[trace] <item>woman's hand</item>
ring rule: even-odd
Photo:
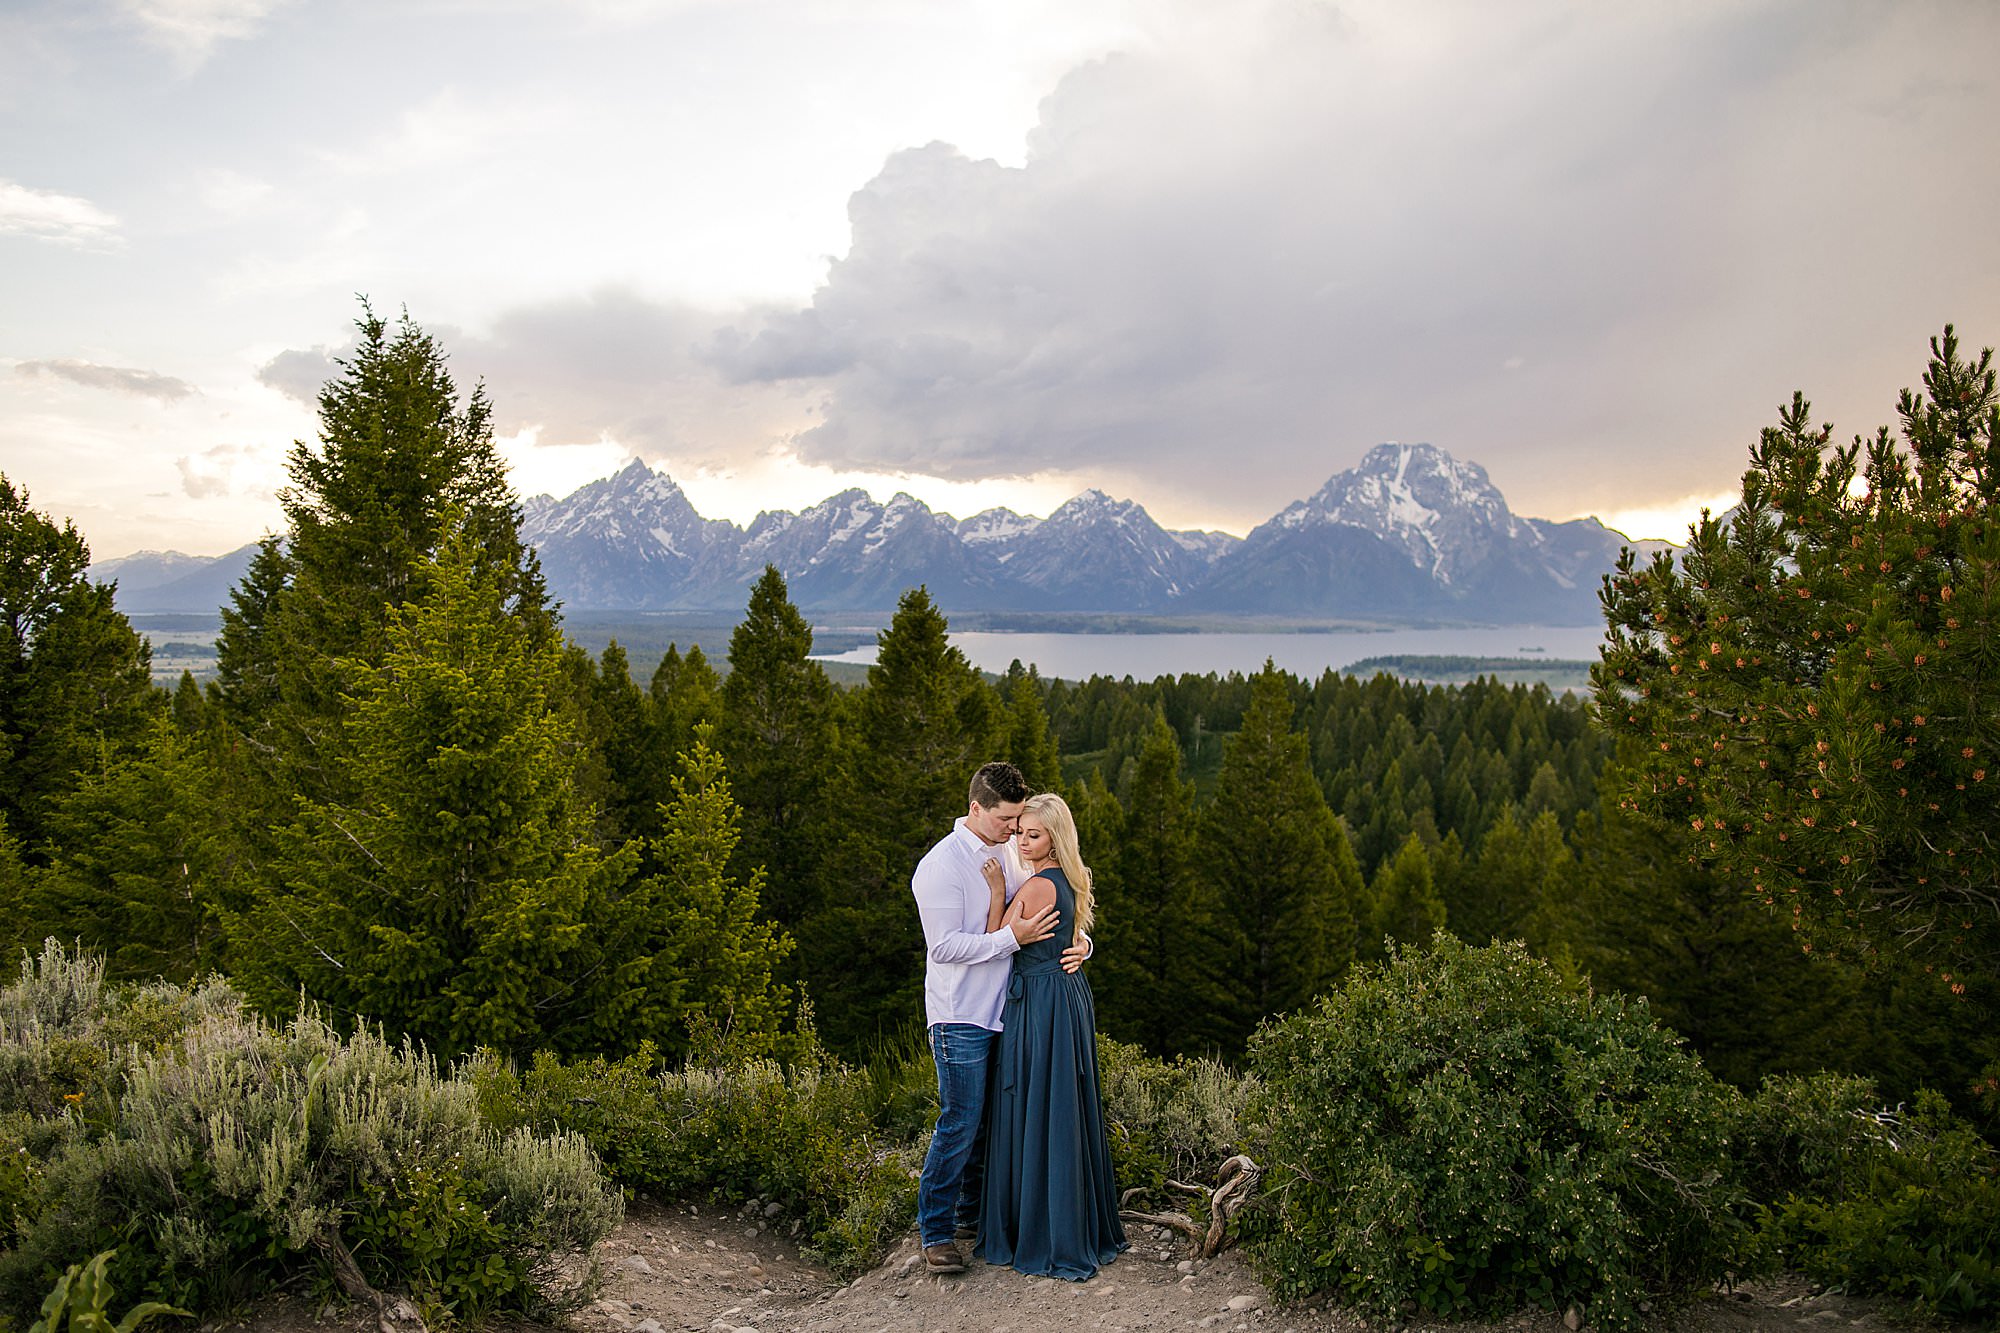
[[[980,869],[991,891],[986,930],[990,933],[998,930],[1002,925],[1007,905],[1005,875],[999,859],[990,857],[981,863]]]

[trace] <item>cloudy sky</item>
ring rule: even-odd
[[[1693,510],[1731,493],[1756,435],[1797,388],[1843,436],[1884,424],[1946,321],[1976,346],[2000,342],[1998,4],[1818,0],[1424,1],[1154,0],[5,0],[0,13],[0,466],[45,511],[74,518],[100,558],[144,548],[220,554],[274,526],[285,449],[315,429],[311,397],[352,335],[357,293],[439,335],[462,382],[487,383],[520,491],[564,493],[638,455],[674,476],[705,514],[747,521],[761,508],[800,508],[852,483],[963,515],[996,503],[1041,514],[1087,485],[1140,501],[1169,526],[1246,530],[1386,440],[1428,441],[1484,466],[1518,513],[1557,518],[1596,513],[1635,536],[1679,536]]]

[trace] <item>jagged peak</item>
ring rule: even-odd
[[[1048,521],[1052,523],[1067,523],[1104,516],[1121,519],[1146,513],[1135,501],[1114,499],[1100,489],[1089,488],[1068,500],[1051,514]]]
[[[992,507],[956,523],[955,530],[960,539],[971,545],[980,545],[1008,540],[1033,531],[1045,521],[1039,518],[1021,515],[1006,507]]]

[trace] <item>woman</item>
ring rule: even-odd
[[[1094,913],[1090,871],[1081,863],[1073,817],[1062,797],[1047,793],[1028,799],[1015,843],[1031,874],[1008,906],[1003,872],[995,860],[983,867],[992,895],[988,930],[1055,904],[1064,927],[1049,939],[1024,947],[1015,956],[987,1100],[985,1192],[976,1254],[989,1263],[1007,1264],[1024,1273],[1084,1280],[1126,1248],[1100,1102],[1093,1000],[1084,975],[1061,970],[1060,954],[1089,928]]]

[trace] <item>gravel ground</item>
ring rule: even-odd
[[[561,1321],[567,1333],[910,1333],[946,1330],[1039,1333],[1043,1330],[1220,1330],[1226,1333],[1364,1333],[1371,1325],[1349,1312],[1315,1303],[1283,1307],[1274,1302],[1247,1262],[1233,1252],[1205,1262],[1186,1261],[1176,1240],[1145,1226],[1133,1229],[1134,1248],[1087,1283],[1033,1278],[973,1261],[961,1276],[933,1276],[923,1268],[913,1236],[872,1271],[845,1285],[800,1257],[796,1245],[754,1215],[640,1201],[594,1255],[600,1273],[595,1300]],[[1800,1279],[1781,1278],[1710,1294],[1659,1317],[1662,1333],[1775,1333],[1780,1330],[1904,1332],[1912,1326],[1884,1303],[1815,1291]],[[304,1301],[281,1298],[214,1327],[264,1333],[374,1333],[373,1311],[314,1312]],[[1489,1324],[1443,1324],[1415,1319],[1401,1333],[1570,1333],[1562,1317],[1536,1312]],[[542,1326],[515,1323],[495,1333],[536,1333]]]

